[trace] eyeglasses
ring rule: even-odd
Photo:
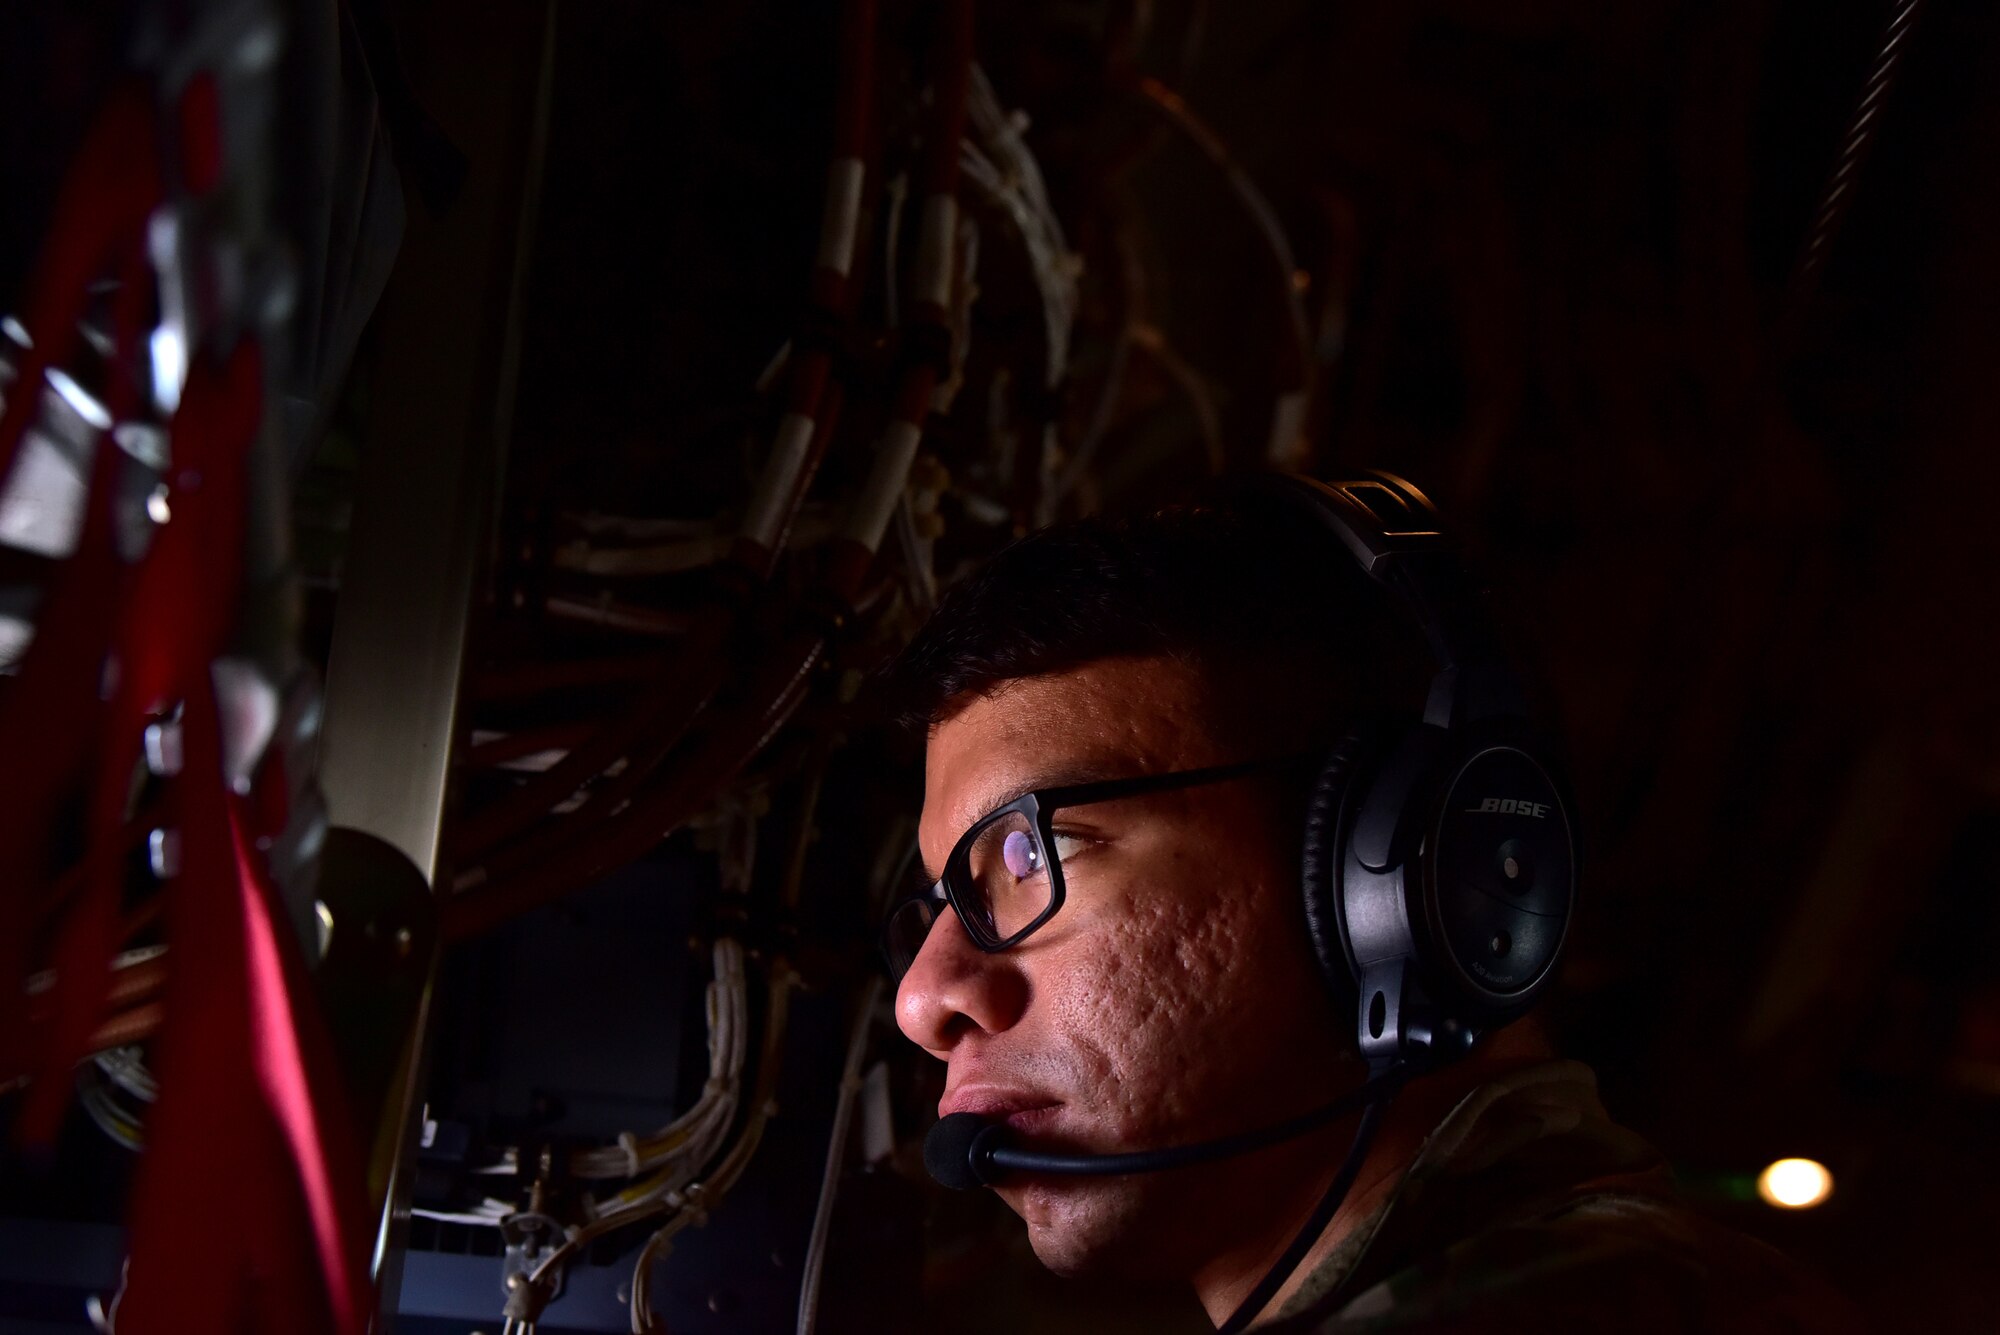
[[[1058,811],[1101,802],[1222,782],[1290,762],[1288,757],[1034,790],[993,809],[973,823],[956,842],[936,882],[892,907],[882,932],[882,949],[892,976],[898,983],[915,960],[932,926],[947,905],[956,912],[969,940],[982,951],[996,953],[1014,947],[1049,921],[1065,902],[1065,882],[1059,846],[1065,841],[1054,830]]]

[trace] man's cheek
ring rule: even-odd
[[[1218,1038],[1216,1018],[1228,1005],[1222,978],[1229,953],[1218,923],[1196,915],[1157,911],[1136,916],[1106,941],[1096,980],[1079,993],[1073,1018],[1102,1044],[1115,1067],[1122,1093],[1155,1102],[1173,1099],[1194,1055],[1211,1048]]]

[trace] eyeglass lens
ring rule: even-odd
[[[913,964],[936,917],[936,911],[932,903],[922,898],[912,898],[902,903],[891,913],[883,933],[883,948],[893,978],[899,981]]]
[[[972,898],[972,911],[983,914],[980,924],[991,944],[1005,941],[1029,926],[1047,909],[1052,897],[1051,879],[1041,836],[1027,815],[1019,811],[1005,811],[976,831],[964,853],[963,878],[952,885],[962,904]]]

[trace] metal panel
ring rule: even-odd
[[[452,47],[419,92],[469,159],[466,177],[451,206],[435,219],[416,211],[380,317],[370,419],[330,650],[321,779],[333,823],[367,831],[395,845],[437,884],[459,685],[475,580],[491,534],[514,397],[522,288],[546,133],[553,47],[553,5],[518,3],[491,6],[448,5]]]
[[[443,842],[460,683],[477,582],[492,536],[514,402],[526,257],[531,245],[552,86],[553,0],[509,0],[498,5],[449,0],[411,15],[405,39],[419,100],[466,159],[463,180],[417,182],[433,206],[413,209],[401,256],[378,315],[366,435],[330,650],[320,780],[333,824],[377,837],[405,855],[434,890],[446,877]],[[374,1253],[385,1326],[396,1305],[418,1090],[425,1064],[434,957],[396,1064],[400,1072],[380,1109],[374,1182],[387,1195]]]

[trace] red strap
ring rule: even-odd
[[[16,759],[0,786],[0,1016],[0,1073],[28,1070],[26,1009],[17,981],[24,977],[40,898],[53,872],[48,836],[63,801],[75,789],[97,739],[99,680],[122,573],[113,538],[113,499],[118,452],[107,443],[97,451],[81,543],[49,593],[37,632],[0,714],[0,754]],[[121,350],[129,352],[136,338],[141,293],[147,292],[144,225],[161,194],[154,137],[143,91],[134,84],[108,101],[71,167],[53,212],[26,316],[32,346],[20,355],[14,387],[0,416],[0,480],[7,476],[24,433],[40,412],[45,371],[70,357],[79,339],[77,327],[91,282],[114,269],[124,279],[113,322]],[[130,383],[114,383],[109,390],[112,409],[127,408],[132,398]]]

